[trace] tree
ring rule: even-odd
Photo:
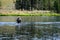
[[[58,0],[58,11],[60,14],[60,0]]]
[[[22,0],[16,0],[16,1],[15,7],[18,11],[21,7]]]
[[[31,10],[32,12],[33,8],[35,10],[53,10],[54,9],[57,13],[60,12],[60,3],[59,5],[60,1],[59,3],[60,0],[16,0],[16,2],[15,7],[18,11],[19,9],[24,10],[22,9],[27,10]]]
[[[54,9],[58,14],[58,2],[56,0],[54,3]]]
[[[0,2],[0,10],[2,5],[1,2],[0,0]]]

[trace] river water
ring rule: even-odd
[[[60,21],[60,17],[58,16],[20,16],[22,20],[22,22],[33,22],[31,21],[36,22],[56,22],[54,21],[59,22]],[[16,22],[17,16],[0,16],[0,22]]]
[[[60,40],[60,36],[59,36],[60,34],[59,33],[60,33],[60,31],[59,30],[57,30],[58,31],[57,34],[58,34],[58,36],[51,36],[47,34],[47,35],[45,35],[43,34],[43,37],[41,37],[39,38],[36,36],[37,34],[34,35],[34,37],[31,38],[30,36],[30,34],[27,33],[28,35],[25,35],[26,33],[22,35],[21,34],[17,36],[17,34],[16,34],[16,29],[15,29],[16,25],[19,25],[16,23],[16,20],[18,16],[0,16],[0,35],[1,37],[0,37],[0,40]],[[37,28],[35,29],[36,32],[35,33],[37,32],[38,33],[36,30],[38,29],[42,29],[42,28],[52,28],[52,27],[57,27],[57,28],[60,28],[60,17],[59,16],[19,16],[22,19],[21,25],[20,26],[22,26],[24,29],[26,26],[29,26],[30,27],[30,26],[33,26]],[[7,33],[9,34],[9,33],[13,33],[13,37],[10,36],[8,37],[8,36],[4,36],[4,35],[7,35]],[[26,32],[26,30],[28,30],[28,29],[25,29],[25,32]],[[32,23],[33,25],[31,25]],[[47,38],[46,36],[48,36]],[[3,34],[5,34],[3,35]],[[55,32],[55,31],[54,31]],[[54,35],[54,34],[53,35]],[[56,34],[55,34],[56,35]],[[1,35],[2,35],[2,36]]]

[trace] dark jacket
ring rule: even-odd
[[[21,23],[21,19],[19,18],[18,17],[16,21],[18,22],[16,23]]]

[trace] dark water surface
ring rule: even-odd
[[[19,24],[16,23],[16,20],[18,16],[0,16],[0,40],[60,40],[60,36],[56,36],[56,35],[60,35],[60,31],[59,30],[60,30],[60,17],[59,16],[20,16],[22,20],[22,22],[20,26],[22,26],[23,28],[22,30],[25,30],[21,32],[24,32],[25,34],[22,35],[21,34],[17,36],[17,34],[16,34],[16,29],[15,29],[15,26],[17,28],[17,25],[19,26]],[[36,29],[34,31],[37,31],[35,32],[36,34],[34,34],[34,37],[30,37],[30,34],[27,35],[25,35],[27,33],[27,30],[29,30],[29,29],[27,29],[28,27],[36,27]],[[48,35],[49,33],[47,35],[45,35],[44,31],[46,28],[49,29],[49,28],[55,29],[50,32],[51,33],[51,32],[54,33],[55,36]],[[38,37],[36,36],[38,34],[38,35],[43,35],[43,36],[41,36],[41,37],[40,36]],[[45,31],[46,33],[48,30]],[[8,35],[11,35],[8,37]],[[38,30],[40,30],[39,32]],[[55,33],[57,31],[57,33]],[[41,34],[41,33],[43,33],[43,34]],[[33,31],[31,30],[33,32]],[[4,36],[4,35],[6,35]],[[51,29],[50,29],[51,30]],[[18,31],[19,32],[19,31]],[[25,32],[24,32],[25,31]],[[41,31],[42,31],[42,32]],[[40,33],[40,34],[39,33]],[[3,35],[3,36],[2,35]],[[13,36],[12,36],[13,35]],[[12,37],[11,36],[12,36]],[[47,37],[46,37],[47,36]],[[39,38],[40,37],[40,38]]]
[[[22,22],[32,22],[30,21],[37,22],[56,22],[54,21],[59,22],[60,21],[60,17],[58,16],[19,16],[22,18]],[[0,22],[16,22],[17,16],[0,16]]]

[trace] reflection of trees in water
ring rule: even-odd
[[[53,40],[54,35],[56,37],[58,37],[58,33],[60,33],[60,28],[54,27],[55,26],[49,27],[48,25],[46,29],[45,27],[47,26],[45,25],[44,24],[43,28],[37,27],[36,26],[34,23],[34,22],[31,23],[25,26],[21,26],[19,29],[18,25],[15,29],[16,31],[16,36],[17,36],[23,35],[22,36],[20,39],[24,40],[24,38],[28,40],[29,39],[36,37],[38,38],[42,38],[42,40],[45,40],[49,38],[49,36],[53,37],[51,39]],[[11,34],[5,34],[8,35],[10,38],[11,36]],[[39,26],[41,26],[40,24]],[[13,33],[12,35],[14,35]],[[4,34],[3,33],[3,35],[4,35]],[[17,35],[17,34],[18,34],[19,35]]]
[[[53,36],[58,36],[58,34],[60,31],[59,32],[60,28],[55,27],[51,27],[43,28],[45,27],[42,28],[38,27],[40,28],[36,27],[35,27],[34,23],[32,23],[26,26],[20,27],[19,31],[18,29],[16,29],[17,33],[17,34],[22,35],[28,35],[32,38],[36,36],[36,37],[41,38],[42,37],[46,39],[47,38],[50,36],[53,37]],[[55,34],[56,35],[54,35],[54,34]],[[53,39],[53,38],[52,37],[52,39]]]
[[[31,24],[29,24],[25,26],[21,26],[20,29],[17,25],[16,30],[16,34],[25,35],[29,35],[34,36],[35,32],[35,28],[36,29],[34,25],[33,24],[32,22]]]
[[[55,16],[56,20],[55,18],[55,21],[60,21],[60,16]]]
[[[16,29],[16,35],[22,35],[22,38],[19,38],[25,40],[26,39],[27,40],[31,40],[32,37],[34,37],[35,31],[35,25],[34,27],[33,23],[27,25],[25,26],[21,26],[19,29],[18,25],[15,29]],[[26,36],[28,37],[24,37],[24,35]]]

